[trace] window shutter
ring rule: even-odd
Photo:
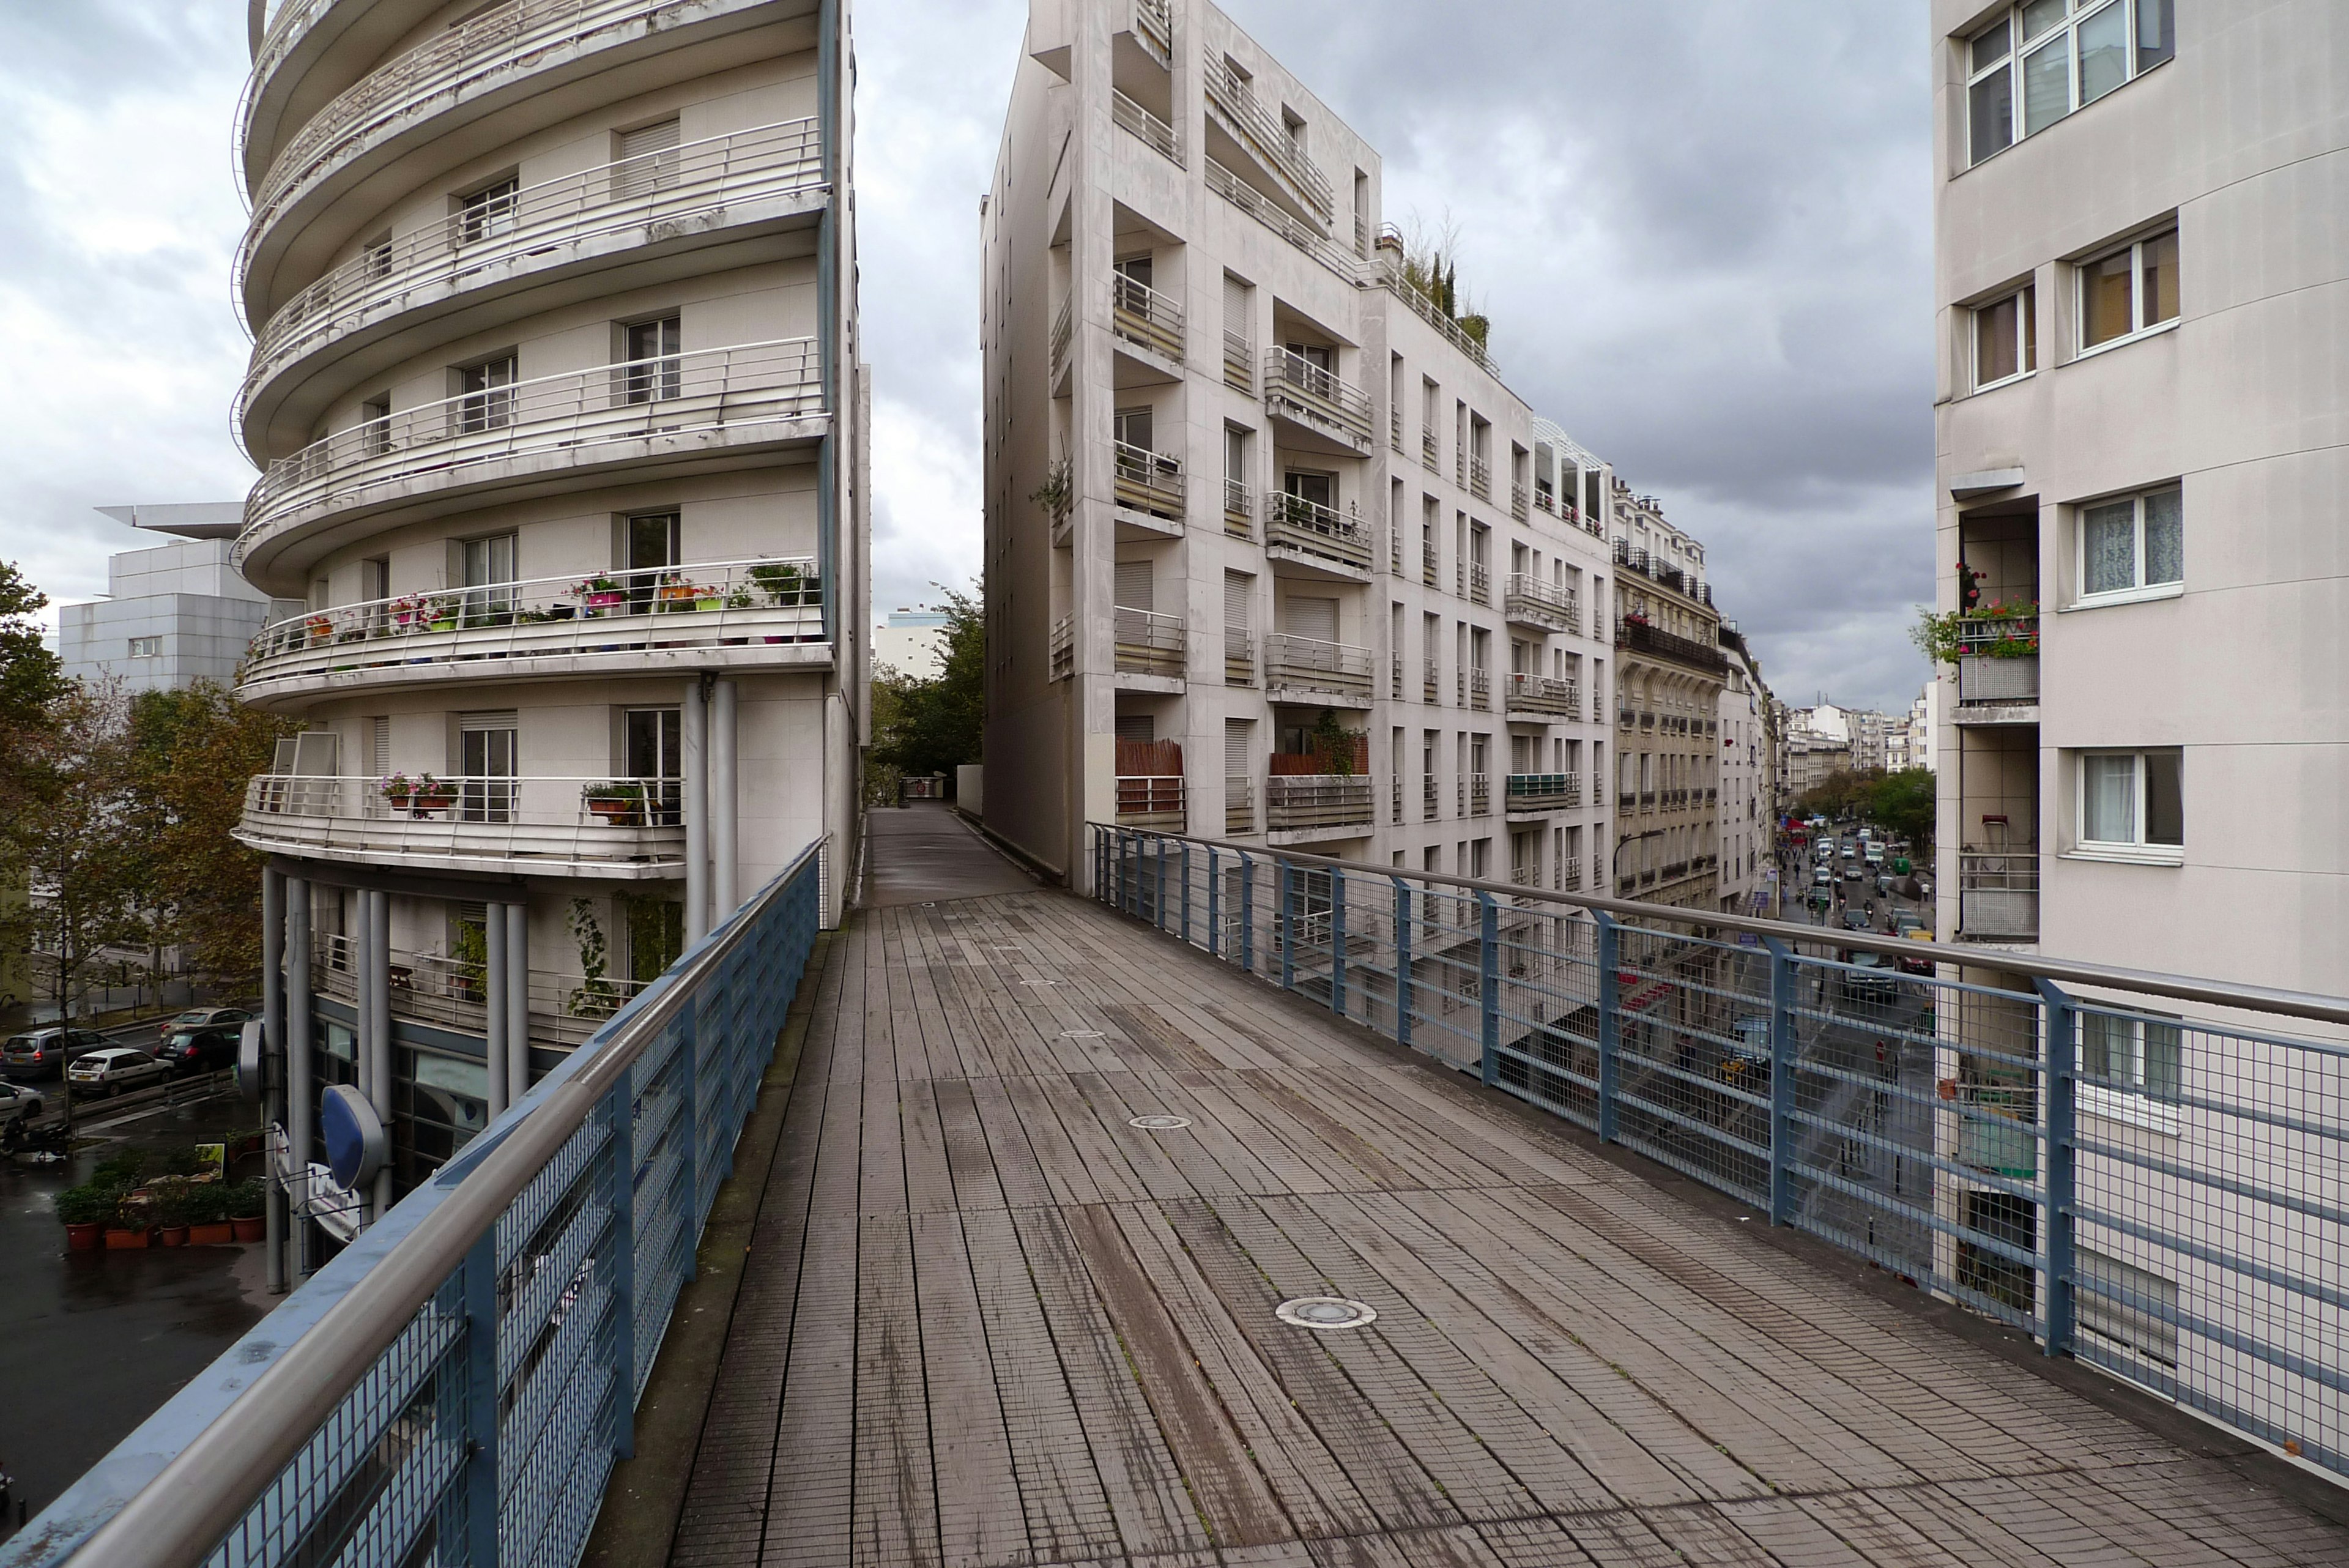
[[[1121,560],[1115,563],[1114,586],[1114,603],[1119,607],[1148,611],[1154,609],[1152,564],[1146,560],[1133,561]]]
[[[388,716],[377,716],[370,719],[370,772],[378,778],[388,776],[390,772],[390,723]]]
[[[650,192],[676,183],[678,163],[678,151],[681,140],[679,121],[675,119],[621,134],[617,139],[619,161],[615,172],[615,196],[623,199]]]
[[[1249,776],[1251,770],[1250,755],[1252,740],[1253,720],[1227,719],[1226,722],[1226,777],[1240,778]]]
[[[1121,742],[1150,743],[1155,740],[1154,716],[1148,713],[1118,715],[1115,721],[1115,739]]]
[[[1338,640],[1338,602],[1333,598],[1290,597],[1284,603],[1285,630],[1293,635],[1330,642]]]
[[[1251,623],[1250,605],[1254,579],[1249,574],[1226,570],[1224,581],[1224,623],[1227,629],[1247,630]]]

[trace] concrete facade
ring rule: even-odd
[[[836,919],[854,837],[869,655],[866,386],[857,328],[849,27],[841,0],[728,0],[477,14],[469,2],[286,7],[258,39],[238,146],[254,211],[235,274],[255,343],[235,422],[263,475],[247,501],[233,559],[260,592],[299,603],[256,639],[239,695],[307,723],[251,793],[239,837],[271,856],[271,896],[285,896],[288,961],[272,1003],[291,1044],[294,1146],[310,1146],[309,1101],[326,1081],[359,1084],[393,1126],[398,1183],[418,1180],[678,954],[813,845],[826,857],[825,919]]]
[[[1721,706],[1730,673],[1701,543],[1666,520],[1660,502],[1615,480],[1608,524],[1619,576],[1616,703],[1619,753],[1612,883],[1616,896],[1704,909],[1722,909],[1722,771]]]
[[[1608,844],[1609,572],[1600,524],[1609,471],[1507,389],[1478,339],[1402,280],[1402,241],[1381,234],[1379,155],[1218,10],[1203,3],[1040,0],[1032,10],[995,178],[983,207],[988,649],[988,826],[1082,888],[1091,878],[1087,823],[1121,823],[1557,888],[1601,887]]]
[[[251,641],[271,617],[272,601],[236,573],[229,559],[239,503],[205,506],[103,508],[107,514],[139,526],[187,535],[176,542],[118,553],[109,558],[108,597],[59,608],[58,650],[67,679],[88,681],[115,678],[126,693],[181,688],[202,680],[231,684]]]
[[[1770,915],[1777,913],[1778,885],[1766,875],[1774,868],[1778,784],[1773,697],[1762,676],[1760,662],[1737,629],[1724,625],[1718,635],[1729,665],[1718,704],[1720,777],[1718,895],[1723,911]]]
[[[945,612],[905,607],[890,611],[874,628],[873,660],[875,670],[889,670],[917,679],[934,679],[943,671],[945,654],[945,631],[948,622]]]

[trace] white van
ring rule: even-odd
[[[1865,848],[1865,860],[1869,867],[1878,867],[1882,865],[1885,856],[1884,846],[1879,842],[1868,842]]]

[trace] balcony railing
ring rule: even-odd
[[[1505,588],[1505,618],[1512,623],[1578,635],[1580,625],[1578,597],[1570,590],[1528,573],[1512,572],[1506,579]]]
[[[1340,376],[1284,348],[1268,350],[1264,363],[1264,396],[1268,411],[1287,413],[1366,452],[1372,444],[1371,406],[1367,395]]]
[[[1116,797],[1115,813],[1119,824],[1133,826],[1178,827],[1185,821],[1184,781],[1180,775],[1130,776],[1121,774],[1115,780]]]
[[[1247,337],[1227,328],[1223,332],[1223,370],[1226,384],[1245,395],[1253,395],[1255,387],[1254,375],[1255,355],[1252,344]]]
[[[485,1034],[488,981],[484,964],[440,953],[391,948],[388,981],[392,1014],[468,1033]],[[530,1035],[533,1042],[574,1046],[585,1043],[618,1010],[651,983],[611,977],[595,978],[533,968],[529,972]],[[314,937],[313,982],[318,992],[350,1003],[358,1001],[358,948],[347,935],[320,933]]]
[[[1121,91],[1112,91],[1112,117],[1115,123],[1128,131],[1178,167],[1184,164],[1177,135],[1174,127]]]
[[[1113,442],[1114,495],[1118,506],[1178,524],[1185,514],[1185,483],[1178,459],[1124,442]]]
[[[1473,667],[1467,672],[1468,705],[1475,710],[1488,710],[1491,704],[1491,672],[1484,668]]]
[[[1167,0],[1135,0],[1134,8],[1135,35],[1163,69],[1173,69],[1173,26]]]
[[[1268,491],[1265,496],[1266,547],[1283,547],[1341,566],[1367,572],[1371,559],[1370,543],[1359,517],[1350,511],[1343,515],[1329,506],[1298,496]]]
[[[612,777],[467,776],[426,780],[264,774],[250,781],[236,836],[252,849],[377,864],[411,864],[509,874],[520,871],[627,879],[682,876],[686,860],[678,782],[671,779]]]
[[[307,612],[272,623],[253,639],[238,678],[242,693],[288,681],[411,680],[491,674],[480,661],[550,659],[595,663],[616,656],[636,668],[667,651],[823,642],[823,587],[812,558],[792,559],[699,563],[662,569],[603,572],[421,592]]]
[[[1372,781],[1369,776],[1324,774],[1273,774],[1267,779],[1267,825],[1273,831],[1359,825],[1371,826],[1374,819]]]
[[[1436,820],[1440,815],[1440,791],[1438,776],[1432,773],[1423,774],[1422,802],[1423,820],[1429,821]]]
[[[1403,276],[1399,259],[1400,246],[1391,250],[1383,240],[1381,247],[1379,281],[1454,347],[1490,374],[1499,376],[1498,365],[1488,354],[1484,344],[1473,337]]]
[[[1423,659],[1423,701],[1427,703],[1434,703],[1440,699],[1440,674],[1438,661],[1432,658]]]
[[[1405,452],[1402,407],[1399,402],[1390,406],[1390,438],[1392,450],[1400,455]]]
[[[237,275],[242,278],[258,242],[302,188],[402,116],[429,104],[449,104],[483,79],[527,69],[536,61],[607,34],[616,39],[631,26],[670,8],[674,0],[508,0],[430,35],[425,42],[381,66],[318,109],[284,146],[254,196],[252,219],[239,258]]]
[[[1490,500],[1492,477],[1489,461],[1481,457],[1472,457],[1469,463],[1468,487],[1472,494],[1481,499]]]
[[[1110,279],[1112,329],[1119,337],[1177,363],[1183,359],[1185,342],[1183,312],[1176,300],[1120,273]]]
[[[1255,496],[1249,488],[1238,480],[1227,478],[1224,482],[1224,519],[1226,533],[1237,538],[1253,539],[1255,532]]]
[[[693,432],[746,430],[824,415],[817,340],[805,338],[748,344],[605,365],[486,389],[406,409],[338,431],[271,464],[250,495],[232,563],[239,566],[298,514],[352,499],[370,486],[436,481],[461,484],[477,465],[523,457],[559,457],[593,462],[607,448],[657,437],[672,442]]]
[[[1050,339],[1050,378],[1056,386],[1067,366],[1074,331],[1073,299],[1073,296],[1064,299],[1055,318]]]
[[[1440,445],[1437,434],[1433,426],[1423,426],[1421,453],[1423,465],[1428,472],[1439,472],[1440,454]]]
[[[1521,483],[1512,483],[1511,510],[1513,518],[1519,523],[1529,522],[1529,499],[1526,487]]]
[[[2038,934],[2039,863],[2036,849],[2027,847],[2016,851],[1990,853],[1961,852],[1959,856],[1960,887],[1960,933],[1968,939],[2034,941]]]
[[[1547,774],[1510,774],[1506,780],[1506,809],[1510,812],[1542,812],[1579,807],[1580,802],[1579,776],[1571,773]]]
[[[1180,679],[1185,672],[1185,628],[1181,617],[1120,606],[1114,607],[1114,669],[1119,672]]]
[[[1961,705],[2028,704],[2039,701],[2040,659],[2037,653],[2016,656],[1995,657],[1961,653],[1958,662],[1960,701]]]
[[[1256,677],[1256,652],[1253,637],[1246,628],[1227,627],[1225,632],[1226,678],[1227,686],[1253,686]]]
[[[1245,775],[1226,776],[1225,783],[1226,817],[1226,832],[1233,834],[1249,834],[1255,832],[1255,816],[1252,779]]]
[[[1206,186],[1349,284],[1356,283],[1361,275],[1361,264],[1347,251],[1286,212],[1211,157],[1205,160]]]
[[[1330,181],[1296,140],[1286,123],[1257,99],[1251,85],[1234,71],[1228,62],[1210,47],[1205,57],[1206,101],[1211,112],[1218,114],[1236,142],[1249,151],[1268,171],[1277,176],[1302,205],[1318,213],[1325,224],[1335,212]]]
[[[1421,556],[1422,576],[1423,586],[1436,587],[1440,578],[1440,564],[1437,547],[1431,539],[1423,539]]]
[[[727,207],[817,188],[824,182],[820,124],[812,118],[771,124],[702,140],[549,180],[367,248],[298,292],[273,314],[257,337],[239,406],[244,406],[274,370],[378,312],[407,309],[425,292],[502,276],[499,269],[519,258],[572,254],[584,243],[627,230],[643,230],[687,213],[723,214]]]
[[[1574,718],[1579,710],[1578,683],[1574,680],[1512,671],[1507,677],[1504,710],[1511,714],[1523,712]]]
[[[1048,680],[1057,680],[1072,677],[1074,670],[1074,624],[1072,616],[1064,616],[1055,618],[1050,630],[1048,644]]]
[[[1265,662],[1268,693],[1284,689],[1371,697],[1373,656],[1370,649],[1275,631],[1266,638]]]
[[[1617,647],[1674,660],[1716,675],[1726,674],[1727,661],[1717,644],[1708,644],[1661,630],[1648,622],[1627,618],[1619,622],[1616,639]]]
[[[1465,774],[1463,780],[1466,815],[1473,816],[1487,815],[1491,814],[1492,795],[1490,774],[1482,773]]]
[[[1467,580],[1468,597],[1477,605],[1489,605],[1491,597],[1491,574],[1489,566],[1484,562],[1472,560],[1467,568]]]

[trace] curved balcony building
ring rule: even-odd
[[[236,291],[255,343],[233,422],[258,469],[233,558],[257,588],[303,607],[263,628],[239,671],[240,696],[304,725],[248,792],[239,837],[267,856],[270,1025],[288,1055],[288,1136],[316,1158],[316,1096],[331,1082],[357,1084],[392,1131],[392,1177],[371,1203],[421,1178],[809,844],[853,842],[867,576],[850,167],[849,35],[842,0],[254,0],[254,63],[234,132],[253,216],[236,259]]]

